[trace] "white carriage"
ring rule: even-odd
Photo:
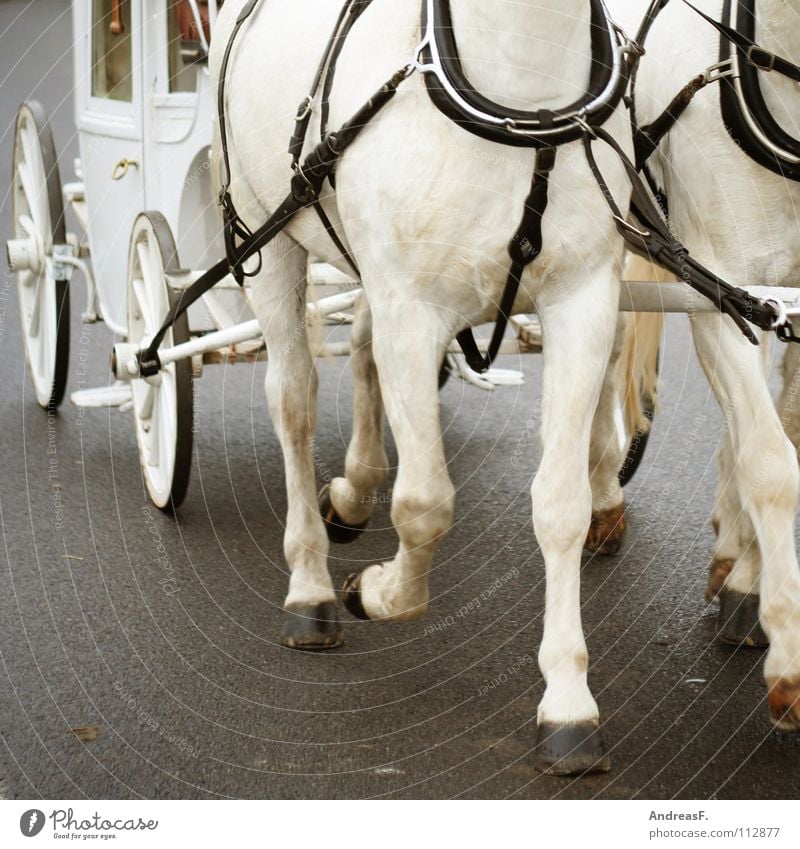
[[[34,101],[24,104],[18,112],[14,152],[13,191],[14,235],[7,246],[9,268],[17,273],[21,316],[27,360],[38,403],[53,408],[64,399],[68,375],[70,284],[77,269],[87,283],[83,321],[100,320],[137,349],[154,335],[175,296],[225,253],[210,160],[215,93],[211,91],[206,58],[218,8],[218,0],[73,0],[75,112],[81,149],[74,180],[61,184],[56,150],[44,109]],[[192,383],[204,364],[255,360],[265,356],[260,330],[249,309],[247,292],[228,277],[173,326],[160,351],[160,374],[73,393],[71,400],[79,406],[131,406],[142,467],[150,497],[162,510],[177,507],[186,495],[192,454]],[[355,282],[328,266],[313,266],[308,279],[326,287],[323,295],[312,300],[316,318],[344,324],[360,291]],[[686,310],[687,287],[672,285],[667,292],[644,283],[624,289],[622,309]],[[512,322],[517,338],[508,338],[503,352],[538,352],[541,340],[535,316],[517,316]],[[633,474],[646,441],[646,434],[626,434],[620,415],[620,438],[632,444],[623,477]],[[65,209],[73,209],[84,231],[78,235],[66,231]],[[465,379],[474,379],[461,359],[450,362]],[[347,354],[347,343],[329,346],[328,353]],[[794,304],[795,291],[785,295]]]
[[[225,253],[209,161],[214,103],[206,62],[209,38],[217,15],[217,0],[75,0],[72,5],[74,30],[75,114],[80,146],[74,180],[62,184],[55,146],[45,110],[35,101],[25,103],[18,111],[14,152],[13,191],[14,236],[7,245],[8,267],[17,273],[23,334],[36,399],[42,407],[55,407],[64,399],[68,373],[71,283],[76,269],[87,283],[83,322],[103,321],[116,334],[137,345],[155,332],[176,294]],[[158,377],[74,392],[70,399],[79,406],[132,406],[144,478],[152,500],[161,508],[176,507],[186,494],[192,451],[192,382],[204,363],[253,361],[264,354],[260,332],[248,309],[247,294],[230,278],[203,298],[203,307],[178,321],[164,342],[170,352]],[[342,321],[358,295],[352,281],[328,267],[315,269],[314,279],[348,289],[315,303],[315,313]],[[83,231],[78,235],[66,231],[65,208],[72,208]]]

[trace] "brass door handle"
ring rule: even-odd
[[[138,161],[130,159],[124,158],[114,166],[112,173],[112,180],[119,181],[125,177],[131,167],[136,168],[140,167]]]

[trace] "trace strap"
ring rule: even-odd
[[[757,346],[758,341],[747,321],[764,330],[778,331],[779,338],[785,338],[785,330],[780,324],[780,313],[770,302],[755,298],[748,292],[723,280],[689,255],[687,248],[673,238],[650,197],[635,166],[612,136],[604,128],[595,128],[592,135],[586,133],[583,142],[588,164],[610,208],[618,229],[628,245],[638,253],[670,270],[697,292],[711,300],[720,312],[729,316],[747,339]],[[600,139],[614,150],[623,164],[632,187],[631,210],[645,229],[640,229],[625,220],[600,171],[592,150],[592,137]]]
[[[526,200],[522,220],[508,247],[512,263],[502,296],[498,315],[486,355],[481,354],[470,327],[462,331],[456,337],[470,368],[479,374],[487,371],[498,354],[525,268],[538,257],[542,249],[542,220],[548,201],[549,176],[555,164],[556,148],[548,147],[537,149],[531,190]]]

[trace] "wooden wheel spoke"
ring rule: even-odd
[[[17,166],[17,170],[25,198],[28,211],[37,231],[46,240],[48,236],[45,226],[45,216],[43,215],[42,200],[36,190],[36,184],[35,179],[31,172],[30,167],[27,162],[20,162]]]
[[[162,379],[159,396],[159,411],[157,427],[159,435],[160,453],[160,464],[166,476],[171,474],[170,466],[174,459],[176,430],[172,407],[172,399],[174,391],[174,385],[165,372]]]
[[[28,333],[29,337],[35,339],[40,337],[42,305],[43,300],[46,294],[45,289],[47,285],[47,278],[43,275],[39,275],[32,288],[32,294],[28,319]]]
[[[146,435],[146,439],[148,448],[147,453],[147,461],[148,465],[154,468],[158,468],[160,461],[160,435],[158,421],[160,417],[161,399],[160,394],[155,387],[150,387],[149,390],[150,397],[152,397],[149,421],[149,426]]]
[[[149,300],[151,313],[156,323],[151,332],[155,331],[160,324],[160,316],[167,311],[163,306],[164,296],[164,281],[163,268],[161,267],[160,256],[154,254],[150,239],[145,242],[138,242],[137,250],[142,276],[146,291],[146,296]]]
[[[145,390],[144,397],[139,412],[140,419],[144,422],[150,422],[152,418],[156,400],[157,388],[150,384],[145,382]]]
[[[37,335],[39,343],[38,352],[39,359],[38,372],[43,384],[51,379],[52,369],[51,357],[54,343],[49,325],[49,313],[51,309],[49,294],[49,281],[43,276],[38,283],[36,301]]]
[[[139,278],[132,281],[131,287],[135,298],[140,310],[145,327],[145,334],[150,335],[154,334],[159,325],[156,317],[153,311],[152,304],[149,297],[144,280]]]

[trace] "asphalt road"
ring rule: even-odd
[[[580,779],[546,778],[532,769],[535,709],[544,687],[534,659],[541,633],[545,569],[532,530],[528,490],[539,455],[536,442],[528,442],[529,466],[511,463],[539,395],[541,362],[536,356],[501,364],[524,369],[526,385],[487,394],[451,380],[441,395],[450,472],[458,490],[456,524],[439,552],[431,578],[432,604],[427,621],[402,625],[347,622],[347,644],[338,651],[313,656],[277,646],[286,579],[280,544],[285,502],[281,456],[262,393],[264,366],[208,369],[196,386],[196,449],[190,494],[177,520],[147,509],[130,414],[96,409],[82,417],[68,402],[52,420],[37,405],[24,369],[14,280],[5,275],[0,293],[0,654],[0,796],[62,798],[514,797],[519,798],[786,798],[800,795],[800,739],[773,731],[768,720],[759,652],[733,650],[715,642],[715,610],[703,602],[720,416],[692,353],[685,318],[670,318],[663,351],[663,402],[644,464],[628,489],[630,535],[621,557],[586,559],[583,570],[583,619],[591,655],[590,683],[601,707],[615,767],[609,775]],[[0,174],[9,175],[14,111],[23,98],[38,97],[51,114],[65,180],[77,151],[71,102],[70,23],[67,0],[6,1],[0,4]],[[346,361],[322,362],[318,441],[321,473],[341,471],[350,425],[350,379]],[[338,583],[355,566],[383,560],[395,550],[387,504],[380,504],[369,532],[351,547],[333,549],[331,567]],[[106,385],[111,336],[101,324],[80,332],[81,283],[73,307],[72,389],[84,361],[93,384]],[[3,187],[0,243],[9,236],[10,212]],[[99,727],[98,739],[82,743],[71,731],[75,727]],[[466,616],[458,611],[483,596],[484,602]]]

